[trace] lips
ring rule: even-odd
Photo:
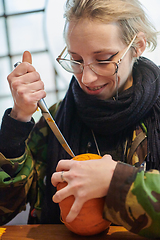
[[[87,89],[92,92],[96,92],[97,90],[97,92],[106,86],[108,84],[104,84],[104,85],[94,87],[90,87],[86,86]]]

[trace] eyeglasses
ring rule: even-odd
[[[108,60],[98,62],[96,61],[86,65],[77,61],[71,60],[64,58],[68,55],[67,48],[67,47],[64,48],[60,55],[56,59],[61,66],[67,71],[74,74],[81,74],[83,71],[85,66],[88,66],[94,72],[99,75],[106,76],[111,76],[117,73],[118,72],[119,64],[120,64],[127,53],[132,45],[137,35],[136,34],[128,46],[126,50],[122,56],[117,62],[113,61],[106,61]],[[62,55],[65,55],[63,58]]]

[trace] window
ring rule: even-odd
[[[144,9],[148,16],[150,21],[152,22],[155,27],[156,27],[157,31],[160,31],[160,14],[159,16],[160,1],[158,0],[149,1],[151,0],[140,0],[140,1],[144,7]],[[158,44],[156,50],[152,52],[150,52],[146,50],[143,55],[144,56],[148,58],[154,62],[158,65],[160,65],[160,54],[158,54],[160,51],[160,33],[158,36]]]
[[[56,53],[58,55],[57,49],[59,52],[64,45],[64,43],[58,45],[59,39],[56,38],[56,42],[53,42],[54,48],[54,52],[52,55],[51,53],[53,49],[50,48],[50,35],[48,27],[52,28],[53,36],[55,34],[62,39],[62,31],[57,24],[55,19],[49,19],[54,15],[47,14],[50,8],[50,4],[54,5],[53,8],[55,16],[59,13],[60,19],[58,21],[61,26],[63,23],[63,0],[59,1],[35,0],[0,0],[0,64],[0,117],[2,117],[5,109],[13,106],[13,101],[11,95],[7,78],[8,74],[13,70],[13,66],[17,61],[21,61],[22,57],[22,53],[26,50],[28,50],[32,53],[33,61],[33,65],[40,74],[42,79],[44,82],[47,95],[46,100],[48,107],[63,97],[68,86],[69,78],[67,80],[63,74],[60,78],[61,71],[58,65],[55,61],[56,56],[52,56]],[[38,120],[40,114],[36,112],[35,117]]]

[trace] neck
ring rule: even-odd
[[[129,77],[128,77],[127,81],[119,88],[119,92],[122,92],[130,88],[133,84],[133,79],[132,75]]]

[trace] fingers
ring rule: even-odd
[[[21,121],[30,121],[31,117],[36,110],[37,108],[37,103],[40,99],[45,97],[46,93],[44,89],[44,84],[41,79],[39,74],[32,65],[32,57],[30,52],[26,51],[24,51],[22,59],[22,63],[17,66],[7,77],[11,91],[13,97],[14,103],[14,105],[11,112],[11,117]]]
[[[32,57],[30,52],[28,51],[26,51],[23,53],[22,62],[27,62],[31,64],[32,64]]]
[[[16,66],[16,70],[12,72],[17,73],[17,76],[20,76],[26,73],[36,71],[34,67],[32,65],[32,56],[30,52],[29,51],[25,51],[23,54],[22,59],[22,63],[25,63],[23,64],[15,64]]]
[[[23,54],[22,60],[23,62],[17,66],[11,74],[7,77],[11,90],[11,91],[13,90],[17,91],[24,87],[26,88],[25,93],[29,92],[30,89],[32,91],[30,92],[35,92],[35,90],[44,90],[44,86],[43,82],[42,82],[39,74],[31,64],[32,62],[32,57],[30,52],[29,51],[25,51]],[[32,84],[32,83],[37,82],[37,86],[35,88],[35,84]],[[31,83],[32,85],[30,85]]]
[[[63,182],[65,179],[66,183],[68,179],[67,176],[68,176],[67,172],[71,169],[72,161],[73,160],[61,160],[60,162],[59,160],[56,170],[58,172],[53,173],[51,179],[52,185],[56,187],[59,182]],[[63,172],[63,179],[62,176],[62,170]]]
[[[8,75],[8,80],[12,94],[15,100],[15,101],[19,101],[19,103],[30,104],[32,101],[33,103],[39,100],[43,97],[45,97],[44,84],[41,80],[39,75],[38,72],[34,72],[36,71],[29,73],[28,73],[18,77],[14,76],[15,77],[9,76]],[[16,68],[20,67],[22,66],[19,66]],[[36,94],[33,94],[34,93]]]
[[[51,180],[52,185],[56,187],[59,182],[68,182],[68,177],[69,173],[68,169],[67,171],[63,169],[63,170],[58,172],[54,172],[52,175]]]
[[[60,160],[58,163],[57,168],[56,166],[56,170],[57,172],[62,171],[68,171],[71,167],[73,163],[73,161],[76,162],[73,160]]]
[[[79,214],[82,207],[84,203],[85,202],[80,201],[79,199],[75,199],[75,200],[69,212],[69,213],[66,218],[66,222],[72,222],[78,215]]]
[[[36,72],[33,74],[37,74],[36,79],[38,75],[39,77],[39,75],[36,71],[34,67],[29,63],[25,62],[24,62],[20,64],[8,75],[7,79],[9,83],[13,81],[14,80],[16,79],[14,78],[20,77],[26,74]],[[19,78],[20,80],[22,79],[20,78]]]
[[[84,203],[82,200],[84,198],[76,197],[74,202],[65,221],[68,222],[70,222],[74,220],[78,215]],[[72,195],[74,195],[71,190],[71,189],[68,185],[66,186],[60,190],[56,192],[57,193],[53,196],[52,200],[56,203],[59,203],[60,202],[64,199]]]
[[[57,187],[57,185],[59,182],[63,182],[61,177],[61,173],[63,172],[55,172],[53,175],[52,173],[51,182],[54,187]],[[63,178],[65,179],[64,172],[63,174]]]
[[[17,70],[15,74],[14,72],[14,76],[10,74],[8,77],[8,81],[11,87],[11,91],[13,89],[17,89],[20,85],[20,88],[23,84],[26,88],[28,83],[29,84],[40,81],[41,82],[42,82],[40,78],[40,75],[36,71],[25,74],[24,72],[28,69],[24,70],[23,69],[22,70],[23,66],[19,66],[16,68],[20,67],[21,68]],[[33,86],[29,86],[31,90],[31,88]],[[44,88],[44,84],[42,87]],[[23,74],[22,75],[22,76],[19,75]]]
[[[51,181],[56,188],[59,182],[63,182],[65,180],[67,183],[67,185],[63,188],[57,191],[53,197],[53,201],[56,203],[59,203],[66,198],[72,195],[75,197],[75,200],[66,219],[67,222],[71,222],[72,221],[76,218],[80,211],[83,205],[83,204],[86,200],[84,191],[81,191],[81,183],[77,182],[77,177],[74,173],[74,168],[79,166],[80,163],[78,161],[70,160],[60,160],[58,164],[56,170],[58,171],[52,174]],[[63,179],[62,176],[62,171],[63,173]]]
[[[32,61],[32,56],[30,52],[29,51],[25,51],[23,54],[22,59],[22,63],[30,63],[28,64],[21,64],[20,68],[19,66],[17,71],[13,71],[16,73],[17,73],[18,76],[20,76],[26,73],[30,72],[35,71],[35,69],[32,65],[31,67]],[[18,69],[20,71],[21,69],[21,73],[18,73]],[[29,69],[26,68],[28,67]]]
[[[69,185],[66,186],[63,188],[57,191],[53,197],[53,201],[56,203],[58,203],[62,201],[64,199],[72,195],[73,195],[70,188],[67,186]]]
[[[52,184],[57,187],[58,182],[63,182],[63,179],[67,182],[67,186],[57,192],[56,193],[53,198],[53,201],[58,203],[69,196],[73,195],[75,198],[75,202],[74,202],[66,219],[67,222],[71,222],[76,218],[80,211],[84,203],[90,199],[96,198],[100,198],[106,196],[108,191],[111,180],[116,166],[117,162],[114,161],[110,155],[106,155],[101,158],[102,159],[85,161],[63,160],[59,161],[57,168],[57,172],[52,175]],[[63,177],[61,179],[61,175],[62,170],[63,172]]]

